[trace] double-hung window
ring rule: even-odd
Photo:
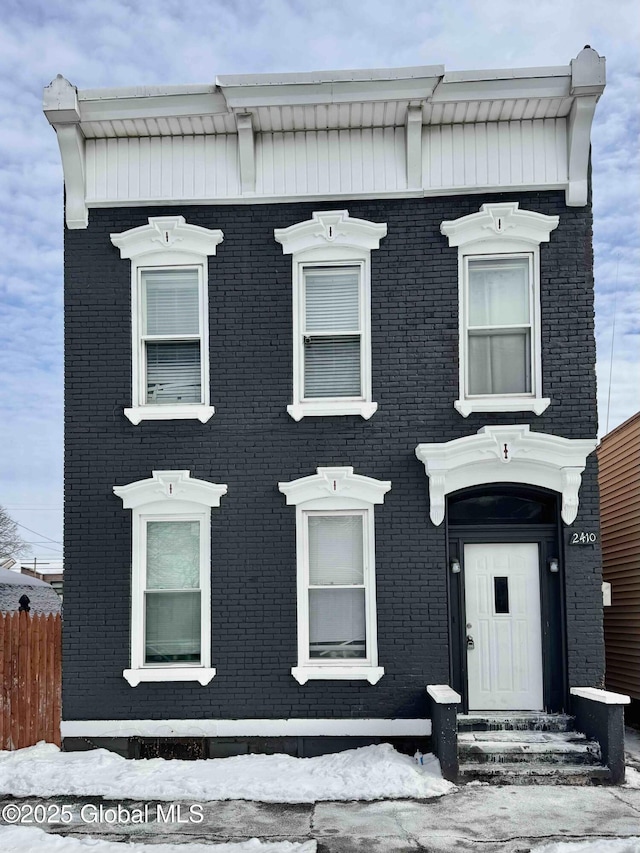
[[[204,423],[214,414],[214,407],[210,404],[208,326],[208,257],[216,254],[216,248],[223,238],[222,231],[187,224],[182,216],[148,218],[148,224],[110,237],[112,243],[120,249],[121,257],[131,259],[132,301],[132,406],[124,409],[125,416],[135,425],[144,420],[197,419]]]
[[[533,260],[531,255],[519,256],[466,257],[466,296],[464,303],[466,314],[466,384],[469,399],[490,395],[532,395],[533,334],[532,275]]]
[[[180,516],[167,518],[142,516],[141,543],[141,560],[144,564],[143,591],[144,648],[143,653],[144,665],[202,664],[202,609],[201,566],[206,563],[206,554],[202,553],[207,540],[201,529],[205,518]]]
[[[202,306],[204,301],[202,267],[140,269],[139,291],[141,326],[139,359],[142,366],[140,377],[143,387],[139,389],[140,398],[148,405],[204,404],[203,393],[204,388],[203,363],[204,314]]]
[[[370,559],[366,551],[365,526],[369,521],[367,510],[357,512],[341,511],[326,512],[312,511],[304,513],[308,563],[305,581],[308,585],[308,615],[309,637],[308,657],[311,662],[364,660],[368,659],[366,618],[367,614],[366,596],[371,589],[369,578]]]
[[[316,399],[331,399],[361,401],[363,397],[362,296],[361,292],[362,266],[304,266],[302,271],[303,287],[303,313],[301,350],[303,354],[302,365],[304,391],[303,401],[312,401]]]
[[[204,685],[214,677],[216,671],[211,665],[210,633],[211,507],[218,507],[227,485],[192,479],[188,471],[154,471],[151,478],[114,488],[114,492],[133,513],[131,597],[131,638],[130,667],[122,673],[133,687],[144,681],[197,681]]]
[[[371,311],[371,250],[379,248],[379,242],[386,234],[386,225],[353,218],[345,211],[314,212],[312,219],[275,231],[275,239],[282,244],[284,253],[292,255],[293,315],[293,402],[286,408],[295,421],[307,416],[358,415],[368,420],[378,407],[372,398]]]
[[[318,468],[315,475],[279,485],[289,504],[296,505],[297,549],[298,663],[290,671],[301,685],[312,679],[363,679],[375,684],[385,672],[378,664],[376,609],[374,504],[382,503],[392,484],[353,474],[353,468]]]
[[[465,418],[472,412],[502,412],[531,411],[539,415],[550,405],[550,399],[542,396],[542,346],[540,296],[540,244],[547,241],[559,222],[558,218],[519,209],[518,203],[483,204],[479,212],[440,224],[441,231],[458,250],[459,332],[459,397],[453,405]]]

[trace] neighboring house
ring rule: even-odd
[[[26,576],[8,569],[0,568],[0,613],[17,613],[20,608],[20,599],[26,595],[28,599],[29,612],[33,614],[56,614],[61,612],[61,600],[51,585],[40,579]]]
[[[603,567],[603,579],[611,585],[611,606],[605,608],[604,623],[606,658],[606,683],[608,688],[629,694],[634,701],[634,713],[638,713],[640,698],[640,411],[602,438],[598,450]]]
[[[587,47],[566,67],[446,73],[441,66],[365,71],[223,76],[214,84],[81,91],[59,76],[44,92],[44,110],[58,137],[65,177],[66,387],[64,733],[68,739],[174,735],[237,739],[276,738],[274,747],[309,754],[308,737],[415,738],[428,734],[431,712],[425,684],[452,685],[465,711],[561,711],[569,706],[570,688],[601,686],[604,671],[600,549],[569,545],[574,532],[598,533],[591,209],[589,182],[590,127],[604,83],[604,59]]]
[[[22,564],[19,571],[24,575],[40,579],[51,585],[59,596],[62,601],[63,598],[63,586],[64,574],[62,566],[45,568],[32,567]]]

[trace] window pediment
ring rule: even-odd
[[[477,253],[526,251],[550,240],[550,234],[559,224],[559,216],[550,216],[527,210],[521,210],[517,202],[483,204],[478,212],[461,217],[455,220],[441,222],[441,233],[448,238],[450,247],[462,247],[467,251]]]
[[[193,478],[188,470],[173,470],[171,471],[153,471],[151,478],[138,481],[122,486],[113,486],[113,492],[122,499],[124,508],[134,509],[148,504],[160,502],[187,502],[209,507],[219,507],[221,497],[227,493],[227,484],[217,484]]]
[[[286,497],[287,505],[298,505],[309,501],[326,499],[337,496],[366,504],[381,504],[384,500],[384,496],[391,488],[391,481],[381,481],[354,473],[353,467],[318,467],[316,474],[286,483],[282,482],[278,484],[280,490]]]
[[[386,223],[374,223],[369,221],[350,217],[348,210],[338,210],[334,211],[317,211],[312,213],[312,219],[300,222],[286,228],[274,229],[275,240],[282,244],[284,254],[296,254],[319,247],[348,247],[364,251],[378,249],[380,241],[387,233]]]
[[[167,216],[165,217],[149,217],[148,224],[120,233],[114,233],[110,235],[111,242],[120,250],[121,258],[148,263],[150,254],[161,256],[154,262],[164,264],[197,262],[211,255],[215,255],[217,246],[222,242],[224,235],[220,229],[210,229],[186,223],[184,216]],[[195,256],[195,261],[185,259],[185,255]]]

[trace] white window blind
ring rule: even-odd
[[[366,658],[366,632],[363,539],[363,515],[309,515],[308,520],[309,563],[309,658]]]
[[[197,403],[201,401],[201,361],[200,342],[146,342],[147,380],[147,403],[174,403],[178,402]]]
[[[363,568],[363,532],[361,515],[338,515],[334,516],[310,516],[308,521],[309,539],[309,569],[311,585],[334,585],[363,584],[364,573]]]
[[[146,297],[145,312],[146,327],[144,332],[148,335],[172,336],[186,334],[199,334],[199,286],[197,269],[171,270],[146,270],[142,273]]]
[[[468,270],[467,349],[468,371],[468,393],[472,395],[522,393],[531,393],[532,386],[531,367],[530,267],[528,258],[469,260]]]
[[[146,402],[155,404],[202,403],[201,327],[200,306],[200,290],[198,270],[194,268],[180,269],[157,269],[142,271],[143,321],[143,343],[146,368]]]
[[[360,268],[347,267],[343,268],[312,268],[304,271],[304,394],[305,398],[330,397],[360,397],[362,393],[361,380]]]
[[[147,521],[145,612],[145,663],[179,662],[200,663],[201,648],[200,535],[200,524],[196,521]]]

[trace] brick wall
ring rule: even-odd
[[[91,210],[89,229],[66,232],[66,470],[64,678],[63,719],[158,718],[410,717],[427,715],[424,684],[448,681],[447,603],[445,589],[445,526],[434,528],[428,520],[427,478],[413,451],[419,442],[440,442],[471,434],[484,424],[531,423],[532,429],[574,438],[594,437],[596,429],[590,208],[565,208],[563,193],[547,192],[434,199]],[[544,415],[477,413],[464,420],[453,408],[458,372],[457,252],[438,231],[441,221],[476,212],[484,201],[518,200],[523,208],[561,217],[559,227],[541,247],[543,390],[553,401]],[[376,512],[379,661],[387,673],[375,687],[365,682],[310,682],[301,688],[289,673],[296,660],[295,508],[287,507],[276,483],[312,474],[318,465],[352,465],[357,473],[393,482],[391,491]],[[129,629],[131,514],[112,493],[112,486],[149,477],[153,469],[189,469],[193,477],[228,484],[229,491],[212,515],[212,664],[219,672],[207,687],[189,684],[143,684],[132,690],[120,673],[129,665]],[[388,223],[388,235],[371,255],[373,396],[380,408],[369,422],[356,417],[291,419],[286,410],[292,387],[291,260],[273,239],[273,230],[310,218],[313,209],[348,208],[351,216]],[[223,230],[225,237],[209,267],[211,401],[217,412],[205,426],[195,421],[144,422],[134,427],[122,414],[131,401],[130,265],[110,243],[109,234],[145,224],[149,216],[178,213],[194,224]],[[566,548],[567,613],[570,684],[597,684],[603,671],[599,554],[593,549]],[[594,459],[584,474],[577,528],[597,525],[597,485]]]

